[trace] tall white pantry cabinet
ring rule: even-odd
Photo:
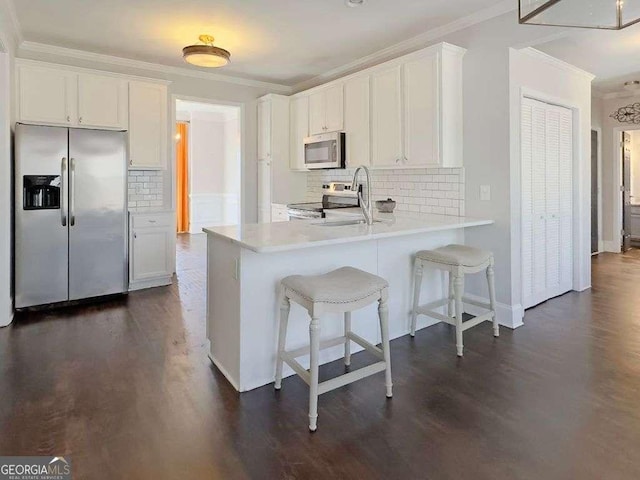
[[[524,97],[521,112],[521,169],[522,197],[521,234],[523,307],[527,308],[571,290],[573,286],[573,144],[573,122],[571,110]]]

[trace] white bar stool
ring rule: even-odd
[[[309,410],[309,429],[314,432],[317,427],[317,403],[319,395],[379,372],[385,370],[386,397],[392,397],[392,385],[388,325],[388,282],[378,276],[350,267],[344,267],[322,275],[307,276],[297,275],[286,277],[281,282],[280,322],[275,385],[276,390],[281,388],[283,362],[287,363],[310,387]],[[318,382],[319,352],[323,349],[344,344],[344,363],[350,365],[350,341],[355,342],[379,358],[378,362],[320,383]],[[311,346],[285,352],[286,335],[291,300],[305,308],[311,317],[309,329]],[[364,307],[377,301],[382,341],[380,349],[351,331],[351,312]],[[320,316],[325,313],[344,313],[344,336],[320,342]],[[306,354],[310,354],[310,370],[306,370],[295,359]]]
[[[411,336],[415,336],[416,323],[417,315],[422,314],[456,326],[456,338],[457,356],[463,356],[463,332],[485,321],[493,320],[493,329],[495,338],[499,336],[499,327],[495,313],[494,258],[492,252],[468,246],[454,244],[432,250],[426,250],[420,251],[416,254],[414,266],[414,292],[411,325]],[[429,267],[449,272],[449,287],[448,298],[423,305],[419,305],[420,293],[423,273],[423,269]],[[486,270],[490,304],[488,304],[464,297],[464,274],[471,274]],[[489,310],[463,323],[464,303],[480,307]],[[441,314],[432,310],[448,304],[448,315]]]

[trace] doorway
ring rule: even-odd
[[[192,246],[202,243],[193,238],[186,237],[204,236],[202,228],[226,225],[236,225],[241,223],[242,155],[241,151],[242,123],[242,107],[238,105],[229,105],[175,97],[176,146],[174,170],[175,186],[176,225],[178,244],[186,247],[177,251],[178,257]]]
[[[640,130],[625,130],[620,132],[618,154],[620,169],[620,201],[619,220],[621,228],[620,246],[621,252],[626,252],[633,248],[640,247]]]

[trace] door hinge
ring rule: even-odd
[[[621,237],[622,236],[625,236],[625,231],[623,228],[620,232]]]
[[[626,186],[622,185],[620,187],[620,192],[625,192],[625,187]]]

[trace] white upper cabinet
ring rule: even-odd
[[[20,64],[18,68],[18,117],[20,122],[53,125],[109,129],[127,129],[127,81],[116,76],[86,73],[30,64]]]
[[[343,130],[344,120],[344,103],[343,84],[338,84],[325,89],[325,121],[326,131],[330,132]]]
[[[314,89],[309,94],[309,134],[314,135],[344,129],[346,133],[347,165],[352,167],[368,163],[375,168],[461,167],[463,163],[462,138],[462,60],[466,50],[446,43],[441,43],[384,63]]]
[[[304,139],[309,136],[309,97],[305,96],[293,98],[290,105],[290,115],[291,131],[290,138],[291,142],[290,149],[290,167],[294,170],[305,170],[304,157]]]
[[[73,125],[76,121],[76,90],[77,74],[66,71],[40,67],[21,65],[18,69],[18,97],[19,121],[27,123],[36,123],[58,125]]]
[[[271,101],[264,99],[259,101],[257,106],[258,112],[258,160],[264,160],[271,157]]]
[[[351,78],[344,84],[344,128],[346,136],[346,163],[347,167],[356,167],[360,165],[370,165],[370,80],[369,76]]]
[[[397,65],[390,68],[373,73],[371,79],[372,113],[371,117],[372,121],[372,166],[397,166],[401,164],[403,154],[402,123],[402,88],[401,66]]]
[[[343,84],[336,84],[313,93],[309,97],[309,133],[313,135],[342,130],[344,122],[344,109]]]
[[[403,73],[404,149],[402,161],[404,165],[432,165],[436,166],[440,165],[439,148],[439,119],[440,115],[438,89],[438,63],[439,55],[433,55],[408,62],[403,66]]]
[[[129,134],[130,168],[143,169],[166,169],[167,159],[168,138],[167,103],[167,89],[165,85],[135,81],[130,81],[129,86]]]
[[[128,105],[128,96],[127,81],[120,78],[86,74],[78,75],[78,124],[88,127],[105,128],[126,128],[128,121],[127,117]]]

